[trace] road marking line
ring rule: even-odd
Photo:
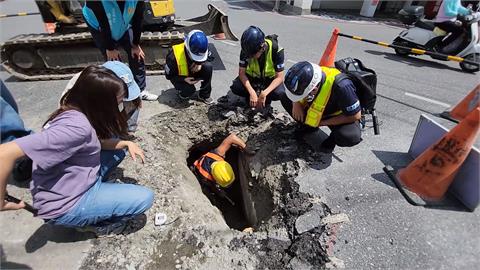
[[[237,44],[226,41],[221,41],[222,43],[232,46],[237,46]]]
[[[414,94],[413,93],[405,92],[405,95],[408,96],[419,99],[425,101],[435,104],[445,107],[451,107],[451,105],[446,103],[444,103],[440,101],[435,100],[425,97]]]
[[[298,62],[296,61],[292,61],[294,60],[287,59],[286,61],[291,63],[295,63],[294,64]]]

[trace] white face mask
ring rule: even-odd
[[[122,112],[124,109],[124,105],[122,101],[119,105],[118,103],[118,108],[119,112]]]

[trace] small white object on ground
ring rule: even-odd
[[[167,215],[163,213],[157,213],[155,214],[155,218],[154,222],[155,226],[160,226],[164,224],[167,220]]]

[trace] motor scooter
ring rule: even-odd
[[[478,23],[480,20],[480,14],[478,10],[470,15],[463,16],[459,16],[458,20],[462,22],[462,26],[465,32],[456,39],[448,44],[443,42],[448,35],[448,33],[434,25],[433,21],[423,19],[424,15],[424,10],[422,6],[410,6],[399,11],[399,18],[408,28],[401,32],[394,40],[392,44],[394,45],[431,51],[444,54],[457,56],[480,64],[480,55],[479,32]],[[463,71],[470,72],[476,72],[480,69],[478,65],[469,64],[464,62],[460,62],[460,66]],[[407,56],[411,54],[410,50],[395,48],[396,55]],[[447,60],[447,59],[432,55],[430,57],[440,60]]]

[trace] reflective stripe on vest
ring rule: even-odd
[[[199,159],[194,162],[194,165],[200,174],[206,179],[212,181],[214,181],[213,177],[209,171],[205,170],[202,166],[206,157],[208,157],[213,159],[216,161],[222,161],[225,159],[224,158],[217,154],[210,152],[208,152],[205,154]]]
[[[248,60],[248,64],[246,70],[246,74],[254,78],[272,78],[275,76],[276,72],[274,68],[274,66],[272,56],[272,41],[268,39],[264,39],[268,45],[268,51],[265,60],[265,64],[263,72],[263,75],[260,71],[260,66],[257,59],[253,57]]]
[[[101,0],[102,4],[109,23],[112,38],[116,41],[120,40],[127,30],[131,27],[130,23],[134,15],[137,3],[137,0],[126,0],[124,5],[123,15],[116,1],[108,0]],[[82,10],[83,15],[87,23],[96,30],[101,31],[99,23],[93,11],[85,5]]]
[[[305,124],[314,127],[318,127],[322,118],[324,111],[330,97],[333,84],[337,75],[341,73],[338,69],[334,68],[324,67],[322,65],[321,69],[326,75],[325,81],[322,86],[319,93],[317,95],[308,109],[307,114],[305,120]],[[332,115],[337,115],[340,113],[336,112]]]
[[[177,65],[178,69],[178,75],[181,76],[187,76],[188,78],[189,73],[186,55],[185,52],[185,45],[186,44],[183,43],[172,46]]]

